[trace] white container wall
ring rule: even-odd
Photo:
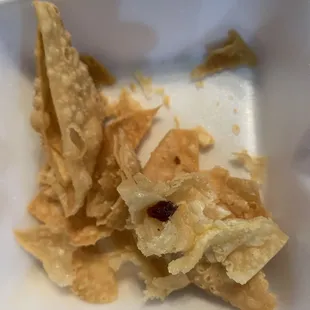
[[[233,174],[243,174],[229,165],[230,152],[247,148],[250,152],[263,154],[269,157],[268,183],[266,187],[266,203],[280,226],[290,237],[288,245],[271,261],[266,270],[272,289],[279,297],[279,310],[308,310],[310,302],[309,280],[310,276],[310,64],[310,2],[306,0],[220,0],[216,1],[198,0],[65,0],[57,2],[65,24],[72,34],[73,42],[79,51],[89,53],[101,60],[116,73],[122,84],[128,82],[133,71],[139,69],[152,76],[156,84],[163,86],[171,97],[172,106],[170,111],[163,109],[159,115],[162,121],[156,122],[151,138],[147,141],[140,154],[143,163],[167,130],[173,126],[173,115],[179,116],[182,128],[204,125],[216,138],[216,148],[201,156],[202,168],[208,168],[216,164],[230,167]],[[30,127],[29,118],[32,103],[34,68],[33,52],[36,30],[36,19],[30,1],[4,3],[0,5],[0,195],[0,242],[2,249],[0,272],[0,299],[4,309],[25,310],[42,309],[46,310],[95,309],[100,307],[83,303],[64,290],[60,290],[51,283],[40,266],[17,245],[12,234],[13,227],[21,227],[29,224],[31,220],[26,213],[26,207],[36,190],[36,175],[40,161],[40,150],[39,139]],[[192,67],[201,60],[205,44],[223,38],[231,27],[237,29],[256,51],[260,60],[259,67],[253,72],[246,69],[228,72],[208,78],[203,89],[198,91],[189,80],[189,73]],[[133,278],[134,272],[128,270],[126,280],[121,280],[119,301],[108,305],[102,305],[102,309],[201,309],[231,309],[228,305],[194,288],[175,293],[163,303],[155,302],[144,303],[141,284]],[[238,138],[231,133],[232,123],[239,123],[241,130]],[[239,115],[233,115],[233,107],[238,107]]]

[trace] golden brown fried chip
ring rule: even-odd
[[[223,70],[232,69],[243,66],[247,66],[252,67],[257,64],[257,58],[253,51],[250,49],[238,33],[234,30],[230,30],[228,33],[228,38],[218,47],[209,49],[208,54],[203,63],[194,68],[191,74],[191,79],[201,79],[208,75],[223,71]]]
[[[115,103],[113,104],[109,104],[106,108],[106,116],[109,117],[124,117],[124,116],[137,111],[142,110],[142,107],[140,103],[131,96],[127,89],[123,88],[120,94],[119,100]]]
[[[109,124],[107,128],[107,133],[109,138],[112,139],[112,136],[121,129],[125,134],[127,138],[128,143],[133,149],[137,148],[145,135],[151,127],[154,118],[160,107],[154,108],[155,109],[143,110],[139,110],[124,116],[124,117],[117,119]]]
[[[51,231],[47,226],[43,225],[25,230],[16,230],[14,233],[19,244],[28,252],[41,261],[46,272],[51,280],[60,286],[70,286],[73,280],[72,259],[72,255],[75,249],[69,242],[67,236],[61,233]]]
[[[89,73],[93,80],[96,86],[110,86],[115,84],[116,82],[116,78],[111,74],[107,68],[92,56],[84,54],[83,54],[81,55],[80,56],[80,60],[87,66]]]
[[[241,285],[235,282],[228,277],[225,271],[225,268],[219,264],[212,264],[205,262],[200,262],[189,274],[190,280],[199,287],[208,292],[220,297],[237,308],[243,310],[273,310],[276,306],[276,299],[274,295],[268,291],[269,284],[265,277],[264,273],[260,272],[256,275],[245,285]]]
[[[98,111],[101,101],[101,97],[94,84],[88,72],[86,65],[79,60],[79,54],[71,45],[71,41],[70,34],[65,30],[57,8],[51,3],[35,1],[34,4],[36,10],[39,30],[42,36],[42,40],[45,54],[45,62],[48,82],[54,107],[57,117],[61,135],[62,147],[62,155],[65,161],[66,170],[70,176],[72,182],[69,196],[67,200],[61,199],[66,217],[73,215],[82,207],[86,195],[92,184],[92,175],[102,139],[102,133],[101,122]]]
[[[199,151],[198,138],[196,132],[192,130],[178,129],[171,129],[166,135],[152,153],[150,158],[143,169],[143,173],[152,181],[164,181],[171,180],[177,173],[186,172],[195,172],[199,170]]]
[[[244,150],[240,152],[234,152],[233,154],[238,162],[243,165],[246,170],[250,173],[252,179],[262,184],[264,180],[267,161],[266,157],[255,156],[251,156],[248,152],[247,150]]]
[[[150,128],[154,117],[159,108],[149,110],[141,110],[132,113],[122,118],[116,120],[108,125],[104,134],[104,143],[97,160],[97,165],[95,169],[93,186],[88,195],[87,199],[86,208],[87,216],[100,219],[98,223],[104,223],[106,215],[116,203],[119,196],[116,188],[120,183],[122,179],[122,173],[120,167],[115,158],[114,136],[118,133],[120,129],[124,132],[126,140],[123,147],[133,149],[137,148],[143,138]],[[120,155],[123,154],[121,157],[127,154],[127,153],[123,151]],[[133,155],[132,151],[128,153]],[[123,170],[125,169],[123,165]]]
[[[92,303],[108,303],[117,299],[118,293],[118,287],[114,271],[109,266],[108,257],[104,254],[99,252],[93,247],[86,248],[81,248],[76,251],[73,256],[73,263],[74,277],[71,289],[73,293],[83,300]]]
[[[61,205],[58,200],[54,200],[46,196],[44,192],[39,192],[38,194],[28,206],[28,210],[30,214],[50,228],[61,231],[65,230],[66,223],[66,219],[65,219]]]
[[[235,178],[229,176],[229,172],[225,169],[220,167],[214,167],[210,172],[210,181],[212,185],[218,196],[219,201],[228,207],[229,210],[233,213],[234,217],[248,219],[253,218],[259,216],[269,217],[270,213],[265,209],[261,201],[260,196],[259,189],[257,185],[254,181],[250,180]]]

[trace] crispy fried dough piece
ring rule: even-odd
[[[92,56],[84,54],[83,54],[81,55],[80,56],[80,60],[87,66],[89,73],[93,80],[96,86],[110,86],[115,84],[116,82],[116,78],[111,74],[107,68]]]
[[[256,275],[245,285],[241,285],[235,282],[228,277],[225,271],[225,268],[218,263],[212,264],[205,262],[201,262],[188,274],[191,281],[199,287],[208,292],[210,292],[228,302],[232,305],[241,310],[273,310],[276,306],[276,298],[268,289],[269,285],[263,272],[260,272]]]
[[[106,116],[109,117],[124,117],[124,116],[137,111],[142,110],[142,107],[140,103],[131,96],[127,89],[123,88],[120,94],[119,99],[116,103],[110,104],[106,106]]]
[[[46,194],[42,191],[37,194],[37,195],[29,205],[28,208],[28,212],[37,219],[42,222],[48,227],[52,228],[55,230],[63,231],[66,226],[66,220],[64,216],[63,211],[59,202],[48,197],[47,198]]]
[[[65,166],[62,155],[61,136],[59,125],[50,91],[45,62],[45,56],[42,36],[39,30],[37,32],[37,39],[35,51],[36,61],[36,76],[34,84],[35,92],[33,106],[34,108],[31,115],[31,122],[32,126],[41,136],[43,147],[47,155],[48,161],[53,168],[58,182],[64,186],[71,180],[67,173],[64,166]]]
[[[262,183],[264,182],[265,173],[267,161],[266,157],[258,156],[251,156],[248,152],[247,150],[244,150],[240,152],[234,152],[233,154],[238,162],[250,173],[252,180]]]
[[[250,49],[238,33],[234,30],[230,30],[228,33],[228,37],[220,46],[215,48],[209,49],[208,54],[203,63],[194,68],[191,74],[191,79],[201,79],[208,75],[223,71],[223,70],[232,69],[243,66],[247,66],[252,67],[257,64],[257,58],[253,51]]]
[[[94,84],[88,72],[86,65],[79,60],[79,54],[71,45],[70,34],[65,30],[57,8],[51,3],[35,1],[34,4],[36,10],[39,30],[41,32],[45,56],[45,62],[50,91],[58,121],[61,134],[62,148],[62,154],[64,158],[66,169],[71,178],[72,184],[73,199],[63,205],[66,216],[70,216],[75,214],[83,204],[86,195],[92,184],[92,175],[102,139],[102,128],[99,116],[99,105],[101,101],[101,97]]]
[[[73,279],[72,260],[72,255],[75,249],[69,242],[67,236],[61,233],[54,232],[44,225],[42,225],[35,228],[24,230],[17,230],[14,232],[17,241],[25,250],[41,261],[46,272],[51,280],[61,286],[67,286],[71,285]]]
[[[108,125],[104,133],[104,142],[97,159],[97,164],[95,169],[93,186],[88,194],[86,208],[87,216],[99,218],[99,223],[104,223],[106,219],[102,219],[111,209],[116,203],[119,196],[116,188],[120,183],[122,179],[120,168],[115,158],[114,140],[114,136],[121,128],[126,137],[126,144],[131,149],[136,149],[145,135],[151,127],[152,121],[158,110],[158,108],[154,109],[148,110],[141,110],[131,113],[124,117],[116,120]]]
[[[259,188],[256,182],[250,180],[235,178],[229,176],[229,172],[225,169],[220,167],[214,167],[210,172],[210,178],[213,188],[216,192],[221,203],[227,206],[229,210],[233,213],[234,217],[240,218],[249,219],[259,216],[269,217],[270,213],[265,209],[262,202],[260,198]]]
[[[196,132],[192,130],[177,129],[170,130],[151,154],[150,158],[143,169],[143,173],[152,181],[164,181],[171,180],[177,173],[186,172],[195,172],[199,170],[199,151],[198,138]]]
[[[154,109],[144,110],[138,110],[132,113],[126,115],[116,120],[111,122],[107,128],[107,134],[110,140],[116,131],[117,133],[121,129],[125,134],[130,145],[134,149],[136,149],[151,126],[154,118],[160,107],[160,106]]]
[[[114,271],[110,268],[107,255],[98,251],[95,247],[88,247],[86,248],[80,248],[73,254],[73,263],[74,277],[71,289],[73,293],[83,300],[92,303],[108,303],[117,299],[118,293],[118,289],[116,277]]]

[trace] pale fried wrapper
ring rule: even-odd
[[[71,285],[73,280],[72,255],[75,249],[69,242],[67,236],[61,233],[51,231],[47,226],[43,225],[25,230],[17,230],[14,232],[17,241],[26,251],[42,262],[44,268],[50,279],[58,285],[62,287]]]
[[[182,274],[176,275],[171,275],[168,273],[166,259],[153,257],[147,258],[141,254],[139,250],[136,247],[132,234],[128,231],[123,232],[117,232],[112,235],[113,242],[116,246],[116,250],[109,254],[109,263],[113,270],[118,271],[124,263],[130,262],[139,268],[138,276],[145,282],[146,288],[144,292],[146,301],[148,299],[158,299],[163,300],[172,292],[183,288],[190,284],[187,275]]]
[[[51,3],[35,1],[34,4],[36,10],[39,28],[42,35],[45,57],[45,61],[48,80],[52,98],[60,129],[62,141],[62,150],[67,172],[71,178],[74,191],[74,199],[63,205],[66,216],[74,215],[79,209],[83,205],[85,197],[92,184],[92,175],[102,139],[102,134],[101,121],[98,113],[101,97],[94,84],[88,72],[86,65],[79,60],[79,54],[71,45],[70,34],[65,30],[57,8]]]
[[[74,277],[71,289],[73,293],[83,300],[92,303],[108,303],[117,299],[118,293],[118,287],[115,272],[110,268],[108,258],[106,254],[100,253],[94,248],[89,247],[87,248],[81,248],[76,251],[73,256],[73,263]]]
[[[151,154],[150,158],[143,169],[143,173],[152,181],[165,181],[173,179],[178,173],[187,172],[195,172],[199,170],[199,147],[197,134],[193,130],[177,129],[172,129],[164,137],[156,148]]]
[[[253,277],[247,284],[241,285],[235,282],[228,277],[223,266],[219,264],[211,264],[207,262],[200,262],[189,274],[190,280],[199,287],[206,291],[218,296],[240,310],[274,310],[276,307],[276,297],[268,291],[269,285],[263,272],[260,272]]]

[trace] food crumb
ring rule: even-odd
[[[206,129],[201,126],[198,126],[193,129],[197,134],[198,136],[198,140],[200,147],[204,148],[207,147],[214,145],[215,141],[213,137]]]
[[[168,108],[170,108],[170,97],[168,95],[164,95],[163,100],[163,104]]]
[[[129,86],[129,87],[132,92],[136,92],[137,89],[137,85],[135,83],[131,82]]]
[[[180,127],[180,122],[179,117],[175,116],[174,119],[175,126],[178,130]]]
[[[159,95],[164,96],[165,94],[164,88],[156,88],[154,91],[154,93]]]
[[[232,131],[234,135],[238,136],[240,132],[240,126],[236,124],[235,123],[232,127]]]
[[[201,79],[201,81],[197,81],[195,84],[195,85],[197,89],[201,89],[204,88],[204,83]]]
[[[237,114],[238,112],[237,108],[234,108],[233,110],[234,114]]]

